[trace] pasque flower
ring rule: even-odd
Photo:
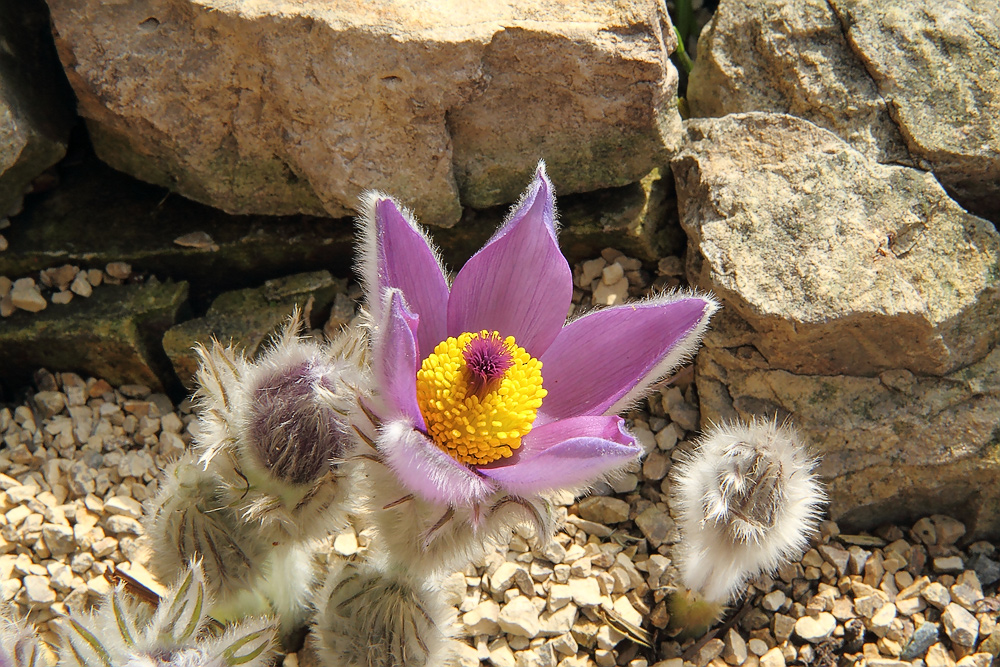
[[[408,212],[387,196],[376,193],[368,197],[363,218],[362,270],[368,308],[374,322],[371,337],[374,381],[378,392],[370,407],[379,423],[375,444],[381,457],[410,492],[426,501],[457,507],[475,507],[500,495],[529,498],[553,489],[585,487],[638,457],[642,450],[618,414],[643,396],[651,385],[693,354],[718,303],[707,294],[672,293],[595,312],[566,323],[572,296],[572,272],[557,243],[553,190],[541,163],[532,183],[499,230],[449,282],[434,248]]]

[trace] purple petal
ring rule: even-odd
[[[572,299],[572,275],[568,263],[559,250],[555,234],[554,200],[550,183],[541,166],[533,182],[508,220],[482,249],[468,261],[455,278],[448,306],[448,334],[455,337],[464,332],[481,330],[496,331],[505,336],[510,335],[533,356],[539,356],[554,340],[565,320]]]
[[[384,296],[383,319],[379,326],[373,349],[373,371],[379,391],[379,399],[384,406],[379,415],[390,420],[403,416],[421,429],[426,427],[419,409],[416,394],[416,376],[419,362],[416,340],[420,318],[409,311],[400,289],[390,289]]]
[[[365,220],[367,238],[365,243],[363,267],[368,295],[368,303],[377,321],[381,319],[379,311],[385,289],[395,288],[403,291],[408,307],[422,319],[417,339],[421,359],[430,354],[438,343],[445,339],[447,306],[449,290],[439,259],[425,236],[409,215],[400,209],[392,199],[376,195],[367,206],[369,210]]]
[[[547,391],[539,417],[542,423],[582,414],[613,414],[619,412],[644,395],[650,384],[661,378],[694,353],[712,315],[719,305],[709,296],[679,297],[672,295],[654,300],[605,309],[589,314],[568,324],[541,358],[543,385]]]
[[[633,436],[624,429],[624,420],[616,416],[587,416],[557,421],[535,428],[523,438],[519,461],[511,465],[480,468],[480,472],[511,493],[524,496],[558,488],[576,488],[589,485],[641,455],[642,449]]]
[[[486,500],[497,490],[491,481],[480,476],[473,470],[457,461],[442,450],[408,422],[401,420],[384,424],[377,438],[376,445],[404,487],[425,500],[457,506],[466,506]]]

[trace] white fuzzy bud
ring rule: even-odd
[[[739,595],[748,580],[800,554],[815,530],[826,497],[813,473],[816,462],[806,454],[797,434],[791,426],[756,419],[749,424],[728,424],[716,427],[706,433],[688,459],[678,464],[673,475],[674,500],[681,517],[680,565],[684,585],[711,601],[725,602]]]

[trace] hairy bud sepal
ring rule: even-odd
[[[7,667],[43,667],[49,664],[46,654],[33,626],[24,621],[15,618],[12,606],[2,605],[0,609],[0,666]]]
[[[60,656],[58,667],[213,667],[266,667],[273,656],[275,629],[271,620],[264,618],[247,619],[219,630],[213,627],[207,612],[212,600],[205,588],[204,575],[199,564],[194,563],[160,601],[155,610],[127,596],[122,586],[107,594],[98,609],[91,614],[65,616],[59,624]]]

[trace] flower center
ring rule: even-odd
[[[423,362],[417,374],[417,400],[430,436],[436,444],[460,462],[472,465],[482,465],[510,456],[521,444],[521,438],[529,432],[547,391],[542,388],[541,363],[516,344],[513,337],[501,338],[498,332],[484,331],[476,333],[464,333],[441,342]]]

